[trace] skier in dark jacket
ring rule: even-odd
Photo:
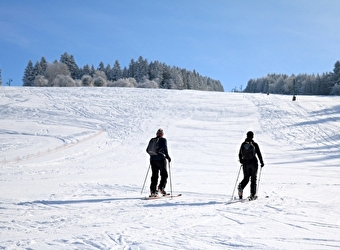
[[[159,128],[155,136],[159,139],[158,142],[158,154],[156,155],[151,155],[150,158],[150,163],[152,171],[151,181],[150,188],[150,193],[151,191],[150,197],[157,196],[158,192],[158,190],[160,191],[162,195],[166,195],[165,189],[167,181],[168,175],[166,158],[170,164],[171,160],[171,159],[168,153],[167,142],[166,138],[162,138],[164,134],[163,129]],[[158,181],[159,175],[159,171],[160,173],[161,179],[157,190],[156,188]]]
[[[251,184],[250,189],[251,193],[249,199],[257,199],[256,192],[256,188],[258,165],[258,159],[260,162],[262,168],[264,165],[262,155],[259,147],[257,143],[253,141],[254,133],[251,131],[249,131],[245,140],[241,145],[239,152],[239,160],[243,167],[243,171],[244,177],[242,181],[238,184],[238,190],[239,198],[242,199],[244,187],[248,184],[250,177],[251,179]],[[245,150],[249,148],[253,150]]]

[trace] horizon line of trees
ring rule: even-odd
[[[301,95],[340,95],[340,61],[337,61],[334,65],[333,72],[329,72],[319,75],[298,74],[297,76],[293,75],[289,76],[285,74],[268,74],[267,76],[255,79],[250,79],[248,82],[247,87],[242,91],[248,93],[264,93]]]
[[[164,63],[156,61],[148,63],[148,61],[141,56],[137,60],[131,59],[129,66],[122,69],[118,60],[116,60],[112,68],[110,64],[105,65],[103,62],[100,62],[98,67],[90,66],[87,64],[82,67],[77,65],[73,56],[66,52],[61,55],[59,62],[56,60],[52,63],[48,63],[44,57],[33,65],[31,59],[24,71],[23,82],[23,86],[50,87],[78,87],[86,86],[103,87],[133,87],[144,88],[181,89],[188,89],[210,91],[224,91],[221,82],[199,74],[196,70],[191,71],[174,66],[169,66]]]

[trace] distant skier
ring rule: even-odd
[[[241,200],[243,196],[243,190],[248,183],[251,177],[251,184],[250,189],[251,193],[249,199],[257,199],[256,192],[256,188],[258,165],[258,158],[262,168],[264,165],[262,155],[259,147],[257,143],[253,141],[254,133],[251,131],[249,131],[245,140],[241,145],[239,152],[239,160],[243,167],[243,172],[244,176],[243,180],[239,183],[238,188],[238,195]]]
[[[146,150],[150,157],[150,163],[152,171],[150,190],[150,197],[154,197],[158,195],[158,190],[162,195],[166,195],[165,189],[167,181],[168,175],[166,158],[171,163],[171,159],[168,153],[167,142],[166,138],[163,138],[164,133],[163,129],[159,128],[156,134],[156,137],[151,139]],[[161,179],[157,190],[156,188],[158,181],[159,175],[159,171],[160,173]]]

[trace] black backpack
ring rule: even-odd
[[[256,152],[255,151],[255,146],[250,142],[245,142],[247,143],[243,143],[241,150],[242,155],[242,159],[246,161],[244,162],[251,162],[255,157]]]
[[[150,139],[147,149],[147,153],[151,156],[154,155],[158,155],[159,151],[159,138],[157,137]]]

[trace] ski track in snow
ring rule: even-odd
[[[293,103],[290,96],[211,92],[115,88],[28,88],[0,87],[0,179],[1,185],[0,208],[0,249],[237,249],[338,249],[340,228],[339,152],[340,146],[340,97],[300,96]],[[148,141],[160,126],[164,129],[172,159],[171,166],[171,180],[174,194],[183,193],[183,197],[179,197],[147,201],[142,199],[149,194],[150,172],[142,195],[141,189],[149,164],[145,149]],[[248,130],[253,130],[262,151],[266,164],[260,173],[259,200],[247,202],[230,202],[239,166],[237,159],[238,148]],[[249,184],[244,191],[245,195],[249,195]],[[170,181],[166,189],[170,191]]]

